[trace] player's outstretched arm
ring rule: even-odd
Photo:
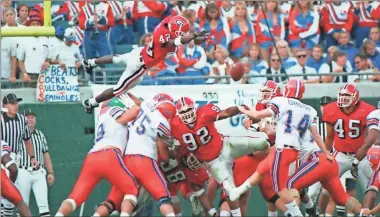
[[[179,38],[169,40],[167,43],[163,44],[164,47],[175,47],[187,44],[193,40],[204,37],[208,32],[204,30],[203,31],[195,33],[189,33],[188,35],[177,37]]]
[[[232,117],[240,113],[240,112],[237,106],[233,106],[223,110],[219,113],[217,121],[218,120],[222,120],[227,118]]]
[[[239,111],[251,118],[256,119],[260,119],[268,117],[272,117],[274,114],[274,112],[269,108],[259,111],[253,110],[248,110],[244,107],[242,106],[238,106]]]
[[[316,125],[311,125],[309,128],[310,131],[319,148],[320,148],[329,160],[333,161],[334,158],[331,156],[329,150],[328,151],[323,140],[319,133]]]
[[[139,107],[135,105],[128,110],[123,112],[124,113],[115,120],[120,124],[125,125],[137,118],[138,115],[140,111],[140,107]]]
[[[137,106],[140,106],[142,102],[142,100],[131,93],[129,92],[127,93],[130,98],[134,101]]]
[[[17,178],[18,172],[18,170],[14,160],[11,158],[9,154],[3,154],[3,156],[1,158],[1,162],[5,167],[5,168],[9,170],[9,177],[12,182],[15,182]]]

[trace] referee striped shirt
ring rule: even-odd
[[[322,119],[320,116],[318,119],[318,127],[319,133],[321,136],[323,140],[324,141],[325,141],[327,134],[327,123],[322,121]]]
[[[14,118],[8,117],[8,115],[4,112],[2,112],[1,125],[1,140],[5,141],[11,148],[12,152],[13,152],[17,154],[22,154],[22,152],[26,152],[26,148],[24,144],[24,140],[26,140],[30,139],[31,135],[30,129],[28,125],[28,122],[25,116],[17,113],[15,117]]]
[[[36,160],[39,162],[42,167],[44,167],[44,163],[43,154],[47,152],[48,152],[48,147],[46,138],[44,134],[39,130],[35,129],[33,133],[32,131],[31,138],[31,139],[33,146]],[[21,157],[20,162],[20,167],[26,167],[24,168],[32,167],[32,165],[28,153],[25,151]]]

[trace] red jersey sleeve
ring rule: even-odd
[[[202,118],[203,118],[211,122],[218,120],[219,115],[220,111],[221,111],[219,107],[213,104],[208,104],[204,106],[203,106],[200,108],[202,112]]]
[[[335,113],[337,108],[336,103],[338,102],[333,102],[325,106],[323,110],[322,121],[330,124],[334,124],[335,123],[335,119],[334,114]]]
[[[255,111],[260,111],[266,109],[266,104],[260,101],[256,104],[255,109],[257,110]]]
[[[155,1],[144,1],[145,6],[149,8],[151,10],[159,14],[161,14],[165,12],[166,8],[166,4],[161,2]]]

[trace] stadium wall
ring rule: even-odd
[[[50,188],[49,195],[50,206],[52,214],[55,214],[60,205],[61,201],[65,199],[70,192],[79,173],[83,159],[93,143],[93,136],[91,132],[94,127],[94,116],[87,115],[79,103],[41,103],[36,101],[36,94],[34,89],[17,89],[13,90],[2,90],[2,95],[12,92],[24,99],[20,105],[20,113],[24,112],[24,108],[32,109],[37,115],[37,128],[43,131],[47,137],[56,177],[56,183]],[[231,99],[242,94],[247,94],[246,100],[250,101],[250,97],[255,99],[257,95],[258,86],[253,85],[235,86],[230,85],[226,86],[212,85],[214,86],[174,86],[164,87],[156,86],[135,88],[132,92],[138,96],[147,97],[159,92],[163,92],[172,93],[175,98],[179,94],[184,94],[190,96],[194,96],[199,93],[201,101],[215,101],[216,94],[218,99],[217,105],[221,100],[223,104],[224,98]],[[319,98],[325,95],[336,96],[338,88],[342,85],[336,85],[311,85],[307,87],[304,101],[319,110]],[[106,198],[110,187],[108,183],[102,182],[91,195],[85,206],[83,215],[88,216],[93,214],[94,208],[97,204]],[[266,206],[259,191],[256,188],[252,190],[252,196],[250,200],[249,213],[250,216],[266,216]],[[372,84],[360,84],[359,87],[361,98],[372,104],[377,106],[380,97],[378,93],[379,87]],[[81,99],[87,98],[92,96],[92,88],[81,88]],[[183,212],[184,216],[191,216],[191,205],[186,201]],[[37,215],[38,213],[33,196],[32,196],[31,201],[32,214]],[[361,202],[363,196],[362,192],[358,192],[358,198]],[[105,88],[108,86],[95,85],[95,89]],[[80,208],[72,215],[78,216]],[[219,200],[217,199],[214,204],[217,206]],[[158,216],[158,211],[156,208],[155,212]],[[222,108],[226,105],[220,105]]]

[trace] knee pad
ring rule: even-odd
[[[300,190],[299,191],[300,198],[303,198],[306,194],[306,190],[304,189]]]
[[[356,182],[355,180],[350,178],[346,178],[346,189],[347,191],[351,191],[356,189]]]
[[[157,203],[158,203],[158,207],[159,207],[164,204],[172,204],[171,199],[170,197],[162,197],[164,198],[160,198]]]
[[[76,204],[75,200],[71,199],[67,199],[65,200],[61,203],[67,203],[71,205],[72,206],[72,210],[75,210],[77,208],[77,204]]]
[[[111,215],[111,213],[115,210],[115,206],[114,202],[110,200],[107,200],[103,202],[98,205],[98,207],[103,206],[106,208],[107,208],[109,215]]]
[[[137,203],[137,197],[134,195],[125,195],[123,199],[124,200],[129,200],[134,207],[136,207]]]
[[[378,193],[378,188],[375,186],[371,186],[373,185],[369,186],[365,192],[365,194],[370,191],[376,192],[377,195]]]
[[[267,202],[270,202],[274,204],[275,206],[276,201],[281,198],[279,196],[277,193]]]

